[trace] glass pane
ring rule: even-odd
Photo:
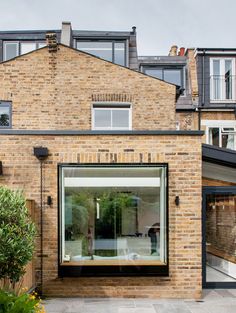
[[[46,46],[46,43],[44,42],[40,42],[42,43],[38,43],[38,48],[41,48]]]
[[[10,112],[9,107],[3,106],[2,108],[0,105],[0,127],[9,127],[10,125]]]
[[[11,59],[17,56],[18,56],[18,43],[4,43],[4,61]]]
[[[165,167],[147,168],[138,167],[132,168],[127,167],[117,168],[74,168],[63,168],[63,203],[64,225],[62,259],[83,265],[137,265],[147,264],[160,265],[166,263],[166,219],[165,171]]]
[[[95,109],[94,110],[94,126],[95,128],[98,127],[104,128],[111,127],[111,110]]]
[[[220,74],[220,60],[213,60],[213,75],[215,75],[219,76]]]
[[[228,99],[232,99],[232,60],[225,60],[225,71],[224,75],[225,85],[225,98]]]
[[[25,42],[27,43],[21,43],[21,54],[25,54],[30,52],[36,49],[36,43],[31,43]]]
[[[111,61],[112,61],[112,42],[99,42],[101,41],[95,42],[87,42],[77,41],[77,49],[84,51],[99,57],[106,60]]]
[[[220,145],[219,138],[219,128],[209,128],[209,144],[213,145],[218,146]]]
[[[164,72],[164,80],[170,83],[177,84],[175,85],[182,86],[181,77],[181,73],[183,72],[179,69],[165,69]]]
[[[115,57],[114,63],[125,66],[125,43],[114,43],[114,59]]]
[[[211,78],[212,80],[212,100],[220,100],[222,96],[222,91],[223,81],[221,76],[220,75],[220,60],[213,60],[213,74]]]
[[[161,69],[144,69],[144,73],[153,77],[160,78],[158,79],[163,79],[163,70]]]
[[[233,132],[234,132],[234,128],[224,128],[224,132],[222,132],[222,146],[223,148],[234,149],[234,138],[235,136]]]
[[[206,250],[207,254],[206,257],[207,261],[206,268],[206,278],[207,282],[225,282],[236,281],[236,257],[235,253],[236,249],[236,196],[224,194],[215,194],[207,195],[206,202]]]
[[[116,128],[129,128],[129,110],[124,110],[120,109],[118,110],[112,110],[112,127]]]

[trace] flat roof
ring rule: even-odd
[[[202,160],[205,161],[212,163],[218,164],[230,167],[236,168],[236,151],[229,149],[222,148],[215,146],[206,144],[202,144]]]

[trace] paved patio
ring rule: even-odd
[[[120,298],[116,299],[112,298],[63,298],[49,299],[45,301],[46,313],[223,313],[236,313],[236,289],[230,289],[228,290],[204,290],[204,294],[203,299],[198,301],[190,300],[176,300],[146,299],[126,299]]]

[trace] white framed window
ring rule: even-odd
[[[132,121],[131,104],[118,103],[108,104],[101,103],[99,104],[93,104],[92,109],[92,129],[95,130],[131,130],[132,128]]]
[[[228,101],[228,102],[235,101],[235,59],[231,58],[211,58],[210,61],[210,96],[211,102],[215,102]]]
[[[206,143],[212,145],[214,145],[220,147],[229,149],[236,150],[236,122],[234,121],[225,121],[213,120],[211,121],[203,121],[202,125],[206,125]]]

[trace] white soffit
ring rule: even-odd
[[[202,175],[203,177],[212,179],[225,181],[228,182],[236,183],[236,168],[233,168],[220,165],[207,162],[203,162],[202,171]]]

